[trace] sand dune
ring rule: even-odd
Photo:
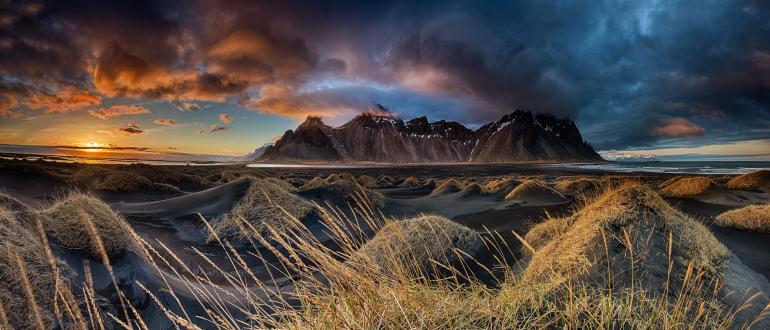
[[[753,172],[738,176],[727,182],[727,189],[738,190],[761,191],[770,192],[770,170],[760,170]]]
[[[665,197],[686,198],[690,198],[709,203],[729,205],[739,205],[743,203],[735,196],[727,192],[714,182],[711,178],[705,177],[674,177],[661,184],[660,189],[660,194]]]
[[[483,245],[479,236],[474,231],[453,222],[445,218],[436,216],[422,216],[415,218],[390,222],[380,229],[375,236],[360,248],[358,252],[359,256],[376,265],[383,273],[402,272],[410,274],[430,274],[436,272],[437,267],[433,260],[446,265],[452,265],[466,257],[455,252],[455,247],[471,255]],[[404,269],[400,267],[407,264],[412,265],[420,269]]]
[[[458,192],[462,191],[465,186],[466,185],[452,178],[440,182],[430,194],[429,197],[434,197],[443,195],[448,194],[458,193]]]
[[[118,203],[113,206],[122,213],[127,215],[136,214],[141,214],[158,217],[178,217],[200,213],[208,217],[217,216],[229,211],[236,202],[245,195],[250,185],[250,179],[246,178],[242,178],[199,192],[187,194],[183,196],[173,198],[155,202],[143,203]]]
[[[770,204],[765,204],[761,205],[751,205],[739,209],[728,211],[719,215],[715,219],[715,224],[727,227],[734,227],[746,230],[756,231],[766,233],[770,233]]]
[[[672,274],[685,274],[689,264],[704,274],[705,284],[718,277],[725,286],[720,292],[724,307],[716,306],[711,308],[737,308],[742,303],[734,292],[770,292],[770,282],[749,269],[701,224],[672,208],[648,187],[641,185],[625,185],[609,191],[570,217],[551,220],[534,228],[524,237],[534,250],[531,260],[522,274],[523,280],[517,287],[534,287],[547,291],[556,288],[568,278],[567,274],[582,274],[583,280],[598,283],[611,272],[617,290],[624,288],[632,288],[640,283],[647,292],[661,294],[668,292],[679,292],[686,284],[680,275],[672,276],[667,284],[659,278],[665,278],[670,261]],[[762,302],[746,309],[738,316],[740,321],[747,322],[758,316],[768,299],[766,293],[758,296]],[[694,294],[706,297],[711,294],[711,290],[707,287]],[[668,244],[673,244],[672,257],[668,257]],[[629,272],[633,263],[635,272]],[[632,254],[636,260],[631,261]]]
[[[365,197],[366,201],[378,209],[385,205],[385,197],[379,192],[364,188],[354,182],[344,180],[340,180],[330,183],[313,179],[309,182],[298,189],[298,193],[303,196],[313,198],[322,203],[327,202],[347,208],[347,204],[356,205],[358,197]]]
[[[528,205],[550,205],[568,202],[568,199],[560,193],[550,188],[541,182],[529,180],[531,181],[526,181],[515,188],[505,196],[505,200],[514,202],[525,203]]]
[[[63,198],[58,200],[49,208],[40,213],[46,233],[57,243],[66,249],[86,251],[96,258],[101,258],[100,251],[103,247],[106,253],[111,256],[117,255],[127,250],[137,251],[136,249],[130,227],[123,217],[115,213],[110,207],[97,197],[78,193],[73,193]],[[96,235],[98,235],[98,244]]]
[[[235,204],[229,212],[210,221],[213,232],[209,232],[209,241],[214,241],[216,236],[223,238],[233,237],[240,238],[256,234],[262,234],[270,230],[278,231],[292,225],[292,220],[302,221],[314,208],[313,204],[292,193],[273,180],[261,179],[251,179],[247,193]]]

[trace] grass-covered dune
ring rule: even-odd
[[[760,205],[751,205],[741,208],[728,211],[717,216],[714,222],[719,226],[740,228],[741,229],[761,232],[766,233],[770,233],[770,204],[762,204]]]
[[[738,176],[728,181],[727,186],[728,189],[738,190],[761,191],[761,190],[770,191],[770,170],[760,170]]]

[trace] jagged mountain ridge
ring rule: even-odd
[[[341,126],[333,127],[326,125],[319,117],[311,116],[294,130],[289,130],[272,146],[267,148],[257,160],[267,162],[372,162],[395,163],[468,162],[499,162],[573,160],[586,161],[601,160],[600,156],[583,139],[576,125],[570,119],[558,119],[550,115],[534,115],[529,111],[517,110],[505,116],[498,121],[487,124],[475,131],[469,129],[459,123],[445,121],[429,122],[425,116],[405,121],[378,104],[372,111],[364,112]]]

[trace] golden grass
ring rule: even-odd
[[[533,228],[524,238],[534,249],[531,261],[522,275],[522,281],[517,285],[548,290],[558,287],[568,280],[581,277],[611,276],[616,281],[630,280],[628,269],[632,269],[640,276],[654,274],[659,266],[665,269],[669,262],[680,272],[691,264],[697,269],[706,272],[712,279],[716,278],[729,252],[703,225],[670,206],[659,196],[648,187],[640,184],[624,184],[617,188],[612,188],[570,217],[550,220]],[[671,260],[666,259],[669,236],[671,234],[672,251]],[[610,268],[605,272],[601,266],[606,264],[612,259]],[[649,289],[656,284],[647,283]],[[671,286],[677,287],[672,281]]]
[[[410,271],[416,274],[422,272],[428,272],[437,266],[433,263],[450,264],[464,257],[453,250],[457,248],[466,252],[471,253],[480,247],[482,243],[478,235],[472,230],[439,216],[428,215],[410,219],[390,222],[380,228],[375,237],[363,245],[358,251],[358,255],[375,264],[382,271],[386,273],[392,271],[406,272]],[[417,267],[418,269],[404,269],[405,265]]]
[[[737,209],[728,211],[721,214],[716,217],[714,223],[720,226],[740,228],[741,229],[761,232],[770,233],[770,204],[763,204],[761,205],[752,205]]]
[[[370,176],[366,175],[361,175],[356,181],[358,184],[365,188],[376,188],[377,186],[377,180],[374,178]]]
[[[96,180],[92,185],[93,188],[103,191],[116,192],[134,192],[153,191],[173,193],[178,193],[181,191],[177,187],[169,184],[153,182],[146,178],[129,172],[117,171],[119,172],[113,172],[100,180]]]
[[[271,178],[267,178],[261,179],[264,181],[280,187],[286,191],[288,192],[292,192],[293,193],[298,191],[297,187],[286,181],[281,179],[275,178],[269,177]]]
[[[517,186],[522,183],[514,178],[508,178],[504,177],[487,181],[484,185],[484,189],[489,193],[499,194],[506,195]]]
[[[260,280],[253,272],[255,265],[248,264],[231,244],[214,237],[238,272],[224,272],[204,254],[200,255],[227,283],[215,283],[181,260],[168,247],[161,251],[135,235],[131,235],[152,267],[164,267],[174,274],[158,273],[164,282],[184,278],[198,305],[180,309],[173,299],[177,294],[171,286],[151,291],[140,282],[135,286],[149,294],[156,310],[177,328],[192,329],[212,327],[222,329],[526,329],[560,328],[643,329],[742,328],[748,324],[733,324],[737,306],[726,306],[713,294],[711,278],[718,277],[728,251],[702,225],[675,210],[649,188],[638,184],[626,184],[599,195],[570,217],[545,222],[562,221],[557,230],[541,230],[540,239],[534,229],[523,241],[534,251],[518,264],[508,264],[514,245],[491,233],[479,234],[438,216],[422,216],[407,220],[387,219],[363,198],[346,213],[333,206],[319,209],[321,221],[336,244],[335,250],[317,239],[304,224],[288,217],[285,227],[270,228],[271,240],[267,241],[262,230],[243,222],[238,227],[250,243],[270,248],[279,264],[264,262],[273,271],[272,280]],[[96,328],[103,318],[95,300],[92,285],[86,284],[80,307],[88,310],[90,324]],[[482,281],[467,267],[474,264],[489,271],[492,281]],[[42,303],[25,315],[45,315]],[[480,261],[475,250],[483,244],[487,261]],[[131,324],[142,329],[143,316],[137,313]],[[289,282],[279,286],[273,275],[285,275]],[[440,278],[430,276],[433,270],[441,269]],[[25,298],[23,306],[33,306],[33,299]],[[36,317],[29,317],[26,321],[34,326]],[[187,313],[193,310],[203,311],[195,316]],[[25,288],[15,293],[24,297]],[[374,236],[362,227],[372,228]]]
[[[760,170],[738,176],[728,181],[727,186],[728,189],[737,190],[747,190],[749,191],[766,190],[770,189],[770,170]]]
[[[399,186],[399,187],[406,188],[419,186],[423,184],[423,182],[415,177],[413,176],[408,176],[410,177],[406,177],[403,181]]]
[[[558,180],[554,185],[554,190],[555,190],[563,194],[579,194],[593,190],[599,189],[601,187],[601,183],[597,180],[593,178],[577,177],[565,177]]]
[[[97,197],[91,195],[75,192],[55,201],[51,207],[39,213],[43,219],[46,232],[56,243],[65,248],[73,250],[81,250],[89,253],[93,256],[100,256],[100,247],[96,239],[100,240],[106,253],[111,256],[119,254],[126,250],[135,250],[130,227],[123,217],[114,212],[111,208]],[[98,238],[94,237],[88,227],[93,225]]]
[[[355,204],[355,199],[357,195],[365,195],[368,200],[376,207],[384,207],[386,199],[382,194],[373,190],[365,188],[354,182],[343,180],[339,180],[332,182],[328,182],[319,178],[315,178],[298,189],[298,192],[304,194],[314,194],[326,199],[336,197],[340,197],[345,199],[352,204]]]
[[[429,197],[439,196],[450,193],[454,193],[462,191],[465,187],[465,184],[453,178],[449,178],[440,182],[429,195]]]
[[[391,176],[385,175],[380,175],[377,179],[378,186],[382,188],[389,188],[395,186],[398,182],[399,181]]]
[[[215,240],[216,236],[223,237],[245,238],[242,235],[244,231],[240,229],[241,222],[245,221],[255,228],[262,231],[267,230],[268,226],[279,229],[285,227],[290,217],[301,219],[308,215],[314,208],[313,204],[294,194],[280,184],[276,184],[277,179],[267,180],[252,178],[249,188],[245,196],[235,204],[230,212],[212,221],[211,227],[214,231],[209,233],[209,241]]]
[[[542,182],[533,180],[529,180],[522,183],[512,190],[505,196],[505,200],[523,200],[525,201],[531,199],[554,201],[566,201],[567,199],[565,196],[549,187]]]
[[[698,176],[700,177],[675,177],[664,182],[660,187],[660,191],[661,195],[669,197],[691,197],[700,195],[715,191],[722,190],[710,177]]]
[[[63,309],[76,309],[77,307],[72,300],[65,302],[60,300],[61,296],[72,297],[69,287],[72,273],[66,264],[53,256],[42,227],[42,223],[32,210],[5,194],[0,194],[1,199],[0,206],[0,283],[0,328],[6,329],[17,328],[53,328],[57,325],[67,327],[76,325],[76,321],[82,321],[81,315],[76,311],[68,317],[63,314]],[[24,222],[19,218],[24,217]]]

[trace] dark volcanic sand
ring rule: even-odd
[[[404,178],[410,176],[439,179],[447,178],[472,179],[497,176],[542,176],[547,180],[573,175],[616,176],[621,174],[596,171],[539,166],[534,164],[495,164],[475,165],[424,165],[385,167],[380,166],[347,168],[248,168],[243,165],[209,166],[165,166],[177,172],[209,178],[212,182],[211,186],[175,197],[139,193],[100,193],[101,197],[110,202],[114,209],[124,215],[141,237],[159,248],[158,240],[165,244],[187,263],[206,269],[207,265],[192,249],[193,247],[222,265],[230,264],[222,248],[215,244],[205,244],[204,227],[194,214],[199,212],[211,219],[228,211],[245,193],[248,186],[238,180],[225,183],[218,181],[223,170],[236,176],[243,174],[270,177],[310,179],[314,177],[346,172],[357,176],[366,175],[376,178],[382,175]],[[511,232],[524,236],[531,226],[546,218],[546,212],[554,217],[569,215],[575,202],[541,206],[535,206],[502,201],[500,196],[464,195],[458,193],[429,197],[432,188],[426,187],[379,189],[387,198],[384,214],[398,218],[410,217],[420,213],[433,213],[442,215],[480,232],[492,231],[499,233],[517,255],[520,245]],[[14,161],[0,160],[0,184],[5,192],[35,207],[44,207],[50,198],[70,189],[78,189],[67,180],[67,176],[77,171],[82,165]],[[709,225],[715,236],[734,252],[746,266],[770,279],[770,235],[714,226],[711,219],[722,212],[737,207],[721,205],[690,199],[668,199],[671,204]],[[131,264],[135,259],[125,257],[115,261],[116,268],[131,284],[134,276],[159,288],[163,286],[145,263]],[[267,279],[265,267],[252,253],[257,251],[263,254],[270,265],[275,266],[275,258],[263,247],[257,249],[240,245],[235,248],[242,254],[260,279]],[[622,174],[627,177],[634,176],[654,187],[674,174]],[[212,281],[225,286],[223,279],[214,277]],[[314,234],[323,232],[322,226],[316,225]],[[278,280],[289,286],[289,279],[283,278]],[[740,198],[748,194],[729,192]],[[143,301],[147,298],[137,294],[137,298]],[[33,166],[33,170],[26,171],[25,166]],[[162,325],[164,321],[160,320],[153,325]],[[77,261],[74,268],[83,267]],[[213,271],[206,274],[213,276],[217,273]],[[149,309],[141,312],[156,313]],[[229,272],[232,267],[223,266]],[[108,168],[116,165],[102,165]],[[70,256],[74,261],[78,256]],[[109,280],[101,277],[102,282]]]

